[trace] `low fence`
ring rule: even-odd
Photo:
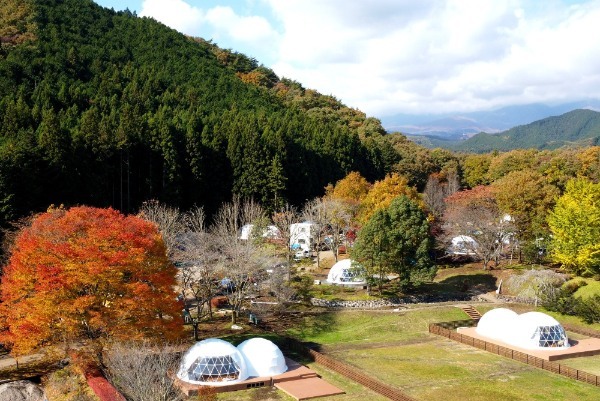
[[[567,377],[573,379],[597,386],[600,386],[600,377],[587,372],[572,368],[553,361],[549,361],[518,351],[466,335],[456,332],[456,328],[462,326],[453,324],[454,322],[445,322],[441,323],[431,323],[429,326],[429,332],[435,334],[496,354]]]
[[[307,357],[315,362],[328,368],[366,387],[377,393],[395,401],[415,401],[414,399],[406,395],[399,390],[383,383],[371,377],[364,374],[357,369],[331,357],[323,354],[313,349],[308,348],[298,341],[288,338],[284,347],[301,354]]]
[[[563,324],[563,328],[567,331],[569,331],[591,337],[600,338],[600,332],[596,330],[592,329],[581,328],[579,327],[568,324]]]

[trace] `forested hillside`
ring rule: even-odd
[[[382,178],[398,159],[378,121],[340,103],[337,99],[303,88],[298,82],[280,78],[252,58],[220,48],[207,41],[186,37],[153,20],[102,8],[89,0],[5,0],[0,15],[2,21],[0,59],[0,224],[34,211],[45,210],[49,204],[112,206],[125,212],[135,211],[142,201],[153,198],[184,208],[195,204],[205,206],[209,212],[234,194],[255,199],[272,209],[285,201],[296,203],[323,193],[325,186],[356,170],[371,180]]]
[[[529,124],[516,127],[498,134],[481,133],[451,147],[456,150],[484,153],[495,150],[502,151],[517,149],[555,149],[565,146],[583,146],[596,145],[600,140],[600,113],[595,111],[579,109],[558,116],[546,118]],[[436,141],[436,146],[444,146],[442,142]]]

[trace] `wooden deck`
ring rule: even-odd
[[[467,328],[460,328],[456,331],[461,334],[511,349],[549,361],[559,360],[578,357],[596,355],[600,354],[600,338],[590,338],[579,340],[570,340],[571,347],[563,349],[549,348],[546,350],[535,350],[522,348],[480,335],[476,331],[476,327],[469,327]]]
[[[306,400],[315,398],[340,394],[344,394],[344,391],[328,383],[319,377],[317,373],[293,360],[286,358],[287,371],[280,375],[269,377],[256,377],[240,382],[211,387],[216,392],[228,392],[268,386],[274,386],[290,395],[298,400]],[[176,382],[182,392],[188,396],[194,396],[198,394],[198,390],[204,386],[187,383],[175,378]]]

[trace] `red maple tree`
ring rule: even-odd
[[[1,283],[0,326],[0,341],[11,346],[13,354],[20,355],[44,344],[62,342],[67,345],[71,342],[110,337],[119,339],[154,338],[172,339],[179,336],[182,330],[181,309],[174,292],[176,269],[167,258],[164,244],[155,225],[134,216],[125,216],[114,210],[88,207],[75,207],[68,210],[52,209],[35,217],[30,226],[23,228],[17,237]]]

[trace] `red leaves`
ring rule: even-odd
[[[168,331],[170,338],[180,333],[179,310],[173,290],[176,270],[167,259],[163,242],[154,225],[134,216],[124,216],[114,210],[85,207],[77,207],[69,210],[55,209],[37,216],[18,236],[2,282],[2,311],[5,318],[7,330],[0,334],[0,341],[9,341],[16,348],[27,351],[44,342],[63,338],[82,339],[85,335],[125,337],[163,336]],[[50,329],[41,331],[22,324],[25,309],[28,321],[46,322]]]

